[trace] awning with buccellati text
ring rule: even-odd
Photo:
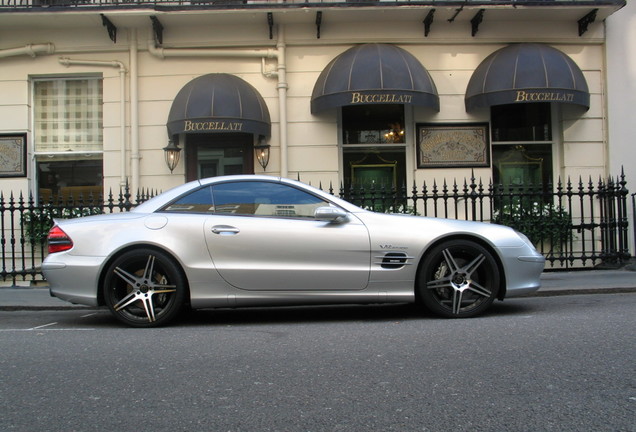
[[[179,91],[172,104],[169,114],[167,125],[169,136],[184,133],[228,133],[237,132],[250,133],[269,137],[271,133],[271,124],[269,112],[264,100],[258,91],[251,85],[242,79],[233,75],[224,73],[205,74],[192,80]]]
[[[502,48],[488,56],[477,68],[472,75],[466,90],[465,99],[466,110],[499,105],[523,103],[553,102],[579,105],[589,109],[590,97],[586,81],[581,70],[571,58],[559,50],[545,44],[521,43]]]
[[[424,106],[439,111],[439,99],[436,87],[429,73],[415,57],[404,49],[388,44],[362,44],[349,49],[332,60],[323,70],[314,86],[311,101],[311,112],[315,113],[335,107],[370,104],[398,104]]]

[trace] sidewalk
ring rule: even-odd
[[[541,289],[530,296],[545,296],[583,294],[611,293],[620,292],[636,292],[636,264],[630,264],[619,270],[589,270],[562,272],[544,272],[541,277],[542,283]],[[24,310],[82,308],[90,308],[87,306],[75,305],[50,296],[47,286],[12,286],[7,282],[0,282],[0,310]]]

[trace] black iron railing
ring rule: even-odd
[[[597,266],[601,264],[609,266],[619,265],[629,260],[627,202],[629,194],[626,185],[625,177],[622,173],[618,178],[596,181],[558,182],[554,185],[506,187],[490,183],[485,185],[473,176],[462,183],[444,181],[407,188],[364,187],[338,188],[329,185],[329,192],[364,208],[374,211],[498,223],[514,227],[528,236],[547,259],[549,268],[581,268]],[[30,197],[0,195],[0,252],[1,256],[0,281],[36,281],[42,279],[40,265],[46,254],[46,236],[55,218],[70,218],[105,213],[124,212],[155,195],[155,191],[142,191],[133,200],[129,190],[127,186],[116,195],[79,197],[61,202],[39,202]]]

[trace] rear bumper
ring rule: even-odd
[[[78,257],[59,254],[48,256],[42,264],[42,272],[49,284],[50,295],[72,303],[98,307],[99,303],[97,292],[97,282],[99,271],[103,262],[104,257]]]

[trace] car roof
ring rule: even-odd
[[[223,176],[211,177],[193,181],[172,188],[130,210],[134,212],[152,213],[160,209],[167,203],[194,189],[204,186],[223,183],[231,181],[261,181],[286,184],[291,186],[298,187],[319,196],[340,206],[351,212],[359,212],[363,210],[350,203],[328,193],[322,190],[296,180],[280,177],[264,175],[234,175],[230,176]]]

